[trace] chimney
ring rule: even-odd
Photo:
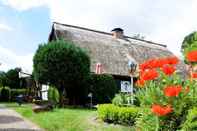
[[[124,30],[120,28],[115,28],[110,32],[112,32],[112,36],[117,39],[123,39],[124,37]]]

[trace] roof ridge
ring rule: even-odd
[[[110,33],[102,31],[91,29],[83,27],[73,25],[65,24],[57,22],[53,22],[53,26],[55,24],[57,24],[69,27],[76,28],[80,29],[94,32],[99,33],[101,33],[107,35],[112,35],[112,33]],[[149,44],[156,45],[164,47],[167,47],[167,45],[161,44],[154,42],[146,40],[136,38],[124,35],[125,38],[130,38],[131,39],[140,41],[145,42]]]

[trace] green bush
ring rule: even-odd
[[[0,100],[2,101],[6,101],[6,102],[10,100],[11,92],[10,88],[8,87],[3,87],[2,89],[1,87],[0,94]]]
[[[100,103],[98,104],[106,103],[110,103],[114,97],[117,92],[118,92],[118,88],[114,79],[111,75],[103,74],[100,75],[92,74],[90,78],[89,84],[90,84],[89,92],[92,92],[93,94],[93,103],[95,104]]]
[[[194,108],[189,110],[188,114],[186,118],[186,120],[182,125],[182,130],[185,131],[193,131],[197,130],[197,107]]]
[[[139,110],[139,108],[137,107],[122,107],[116,106],[112,104],[101,104],[103,105],[99,105],[98,109],[98,113],[99,117],[100,118],[104,121],[106,122],[115,123],[130,125],[133,125],[135,121],[136,116],[137,117]]]
[[[59,103],[59,96],[60,98],[58,90],[54,87],[49,87],[48,92],[48,100],[54,104],[57,105],[55,104]]]
[[[68,41],[59,40],[57,41],[53,41],[46,44],[44,44],[40,45],[35,54],[33,60],[33,75],[36,80],[42,84],[49,84],[55,86],[58,90],[60,94],[60,96],[61,102],[60,100],[61,105],[63,105],[63,101],[65,94],[66,94],[69,99],[70,104],[84,104],[83,102],[87,96],[86,91],[84,91],[86,87],[85,84],[86,83],[90,73],[90,59],[88,55],[84,50],[79,47],[76,47],[73,43]]]
[[[26,89],[11,89],[11,101],[16,101],[16,97],[19,95],[25,95],[27,91]]]
[[[113,98],[112,102],[114,105],[121,106],[133,106],[134,105],[139,106],[139,102],[137,98],[132,96],[130,95],[132,94],[127,94],[121,93],[119,94],[115,94],[117,95]],[[133,105],[132,102],[132,98],[133,100]]]

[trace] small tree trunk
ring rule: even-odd
[[[63,85],[65,84],[61,83],[60,86],[59,91],[58,89],[60,97],[59,99],[60,107],[64,107],[64,86]]]

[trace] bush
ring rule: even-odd
[[[89,92],[92,92],[93,94],[93,103],[95,104],[100,103],[98,104],[106,103],[110,103],[115,95],[118,91],[118,88],[114,79],[111,75],[104,74],[100,75],[92,74],[90,78],[90,82],[89,80],[90,85]]]
[[[9,87],[3,87],[2,89],[1,87],[0,94],[0,100],[5,102],[6,100],[6,102],[10,100],[10,98],[11,92]]]
[[[48,92],[48,100],[54,104],[57,105],[55,104],[59,103],[59,96],[60,98],[58,90],[54,87],[49,87]]]
[[[115,123],[130,125],[133,125],[135,121],[136,116],[137,117],[139,110],[139,108],[135,107],[122,107],[116,106],[112,104],[101,104],[103,105],[99,105],[98,109],[98,113],[99,117],[100,118],[104,121],[106,122]]]
[[[132,98],[134,97],[130,95],[132,94],[125,94],[121,93],[119,94],[115,94],[117,95],[113,98],[112,102],[114,105],[121,106],[133,106],[134,105],[139,106],[139,102],[137,98],[136,97]],[[132,105],[131,101],[133,98],[134,102],[133,100],[134,103]]]
[[[183,124],[182,126],[182,130],[187,131],[192,131],[197,130],[197,107],[194,108],[189,110],[188,114],[186,118],[186,120]]]
[[[27,91],[26,89],[11,89],[11,101],[16,101],[16,97],[19,95],[25,95]]]
[[[87,96],[86,92],[81,89],[85,90],[84,86],[87,81],[87,78],[89,78],[90,70],[90,59],[88,55],[84,50],[79,47],[76,47],[73,43],[68,41],[58,40],[59,41],[54,41],[50,42],[47,44],[40,45],[34,56],[33,61],[33,68],[34,66],[33,75],[37,81],[43,84],[49,84],[55,86],[58,90],[60,94],[60,95],[61,102],[60,100],[61,105],[63,105],[64,94],[62,93],[66,92],[68,99],[69,97],[70,104],[82,104],[82,102]]]

